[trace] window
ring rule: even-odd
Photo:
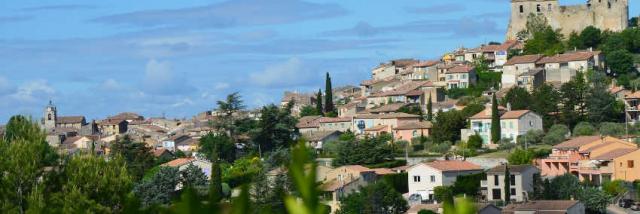
[[[467,75],[466,74],[462,74],[462,77],[460,78],[465,79],[467,78]]]
[[[435,182],[436,179],[434,175],[432,175],[431,174],[430,179],[432,183]]]
[[[524,6],[522,5],[520,5],[519,8],[520,13],[524,13]]]
[[[501,200],[501,189],[493,189],[492,192],[493,200]]]
[[[498,186],[499,184],[499,176],[498,175],[494,175],[494,185]]]
[[[541,5],[539,4],[536,5],[536,10],[538,13],[541,12]]]
[[[48,120],[52,120],[52,115],[50,114],[48,114]]]
[[[412,134],[413,137],[417,137],[417,130],[414,130]]]
[[[414,177],[414,182],[420,182],[420,176],[414,176],[413,179]]]
[[[627,163],[628,168],[634,168],[634,161],[632,160],[628,160]]]
[[[514,128],[513,123],[514,122],[509,122],[509,126],[512,130]]]
[[[511,186],[515,186],[516,181],[515,176],[516,175],[510,175],[510,184]]]
[[[552,4],[548,4],[548,11],[552,11]]]
[[[516,195],[516,189],[515,188],[511,188],[510,191],[512,197]]]

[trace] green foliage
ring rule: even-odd
[[[180,181],[180,174],[177,168],[167,167],[160,167],[157,173],[155,173],[151,179],[145,180],[134,187],[133,191],[137,197],[141,200],[142,205],[146,207],[153,205],[164,205],[169,204],[176,193],[176,186]]]
[[[406,173],[400,173],[396,174],[390,174],[384,175],[382,176],[382,180],[394,188],[394,190],[402,194],[407,193],[408,191],[408,174]]]
[[[193,164],[189,164],[184,170],[180,172],[181,178],[181,183],[183,187],[197,188],[206,186],[208,182],[207,177],[202,170],[202,169]]]
[[[609,181],[602,184],[602,190],[609,195],[613,197],[618,196],[621,194],[626,192],[627,191],[625,187],[625,181],[621,180],[615,180],[613,181]]]
[[[530,39],[537,33],[539,33],[549,28],[549,25],[547,20],[545,16],[539,15],[533,14],[535,13],[531,13],[527,16],[526,29],[521,32],[520,31],[517,35],[519,39],[524,40]]]
[[[619,121],[623,118],[624,104],[616,99],[616,97],[609,92],[609,81],[603,72],[588,71],[588,75],[590,83],[586,100],[586,106],[588,110],[588,118],[591,122],[595,123],[606,122],[604,121],[612,122]]]
[[[549,128],[549,129],[547,133],[544,137],[543,136],[542,143],[549,145],[555,145],[560,143],[564,141],[569,132],[569,128],[567,126],[560,124],[556,124]]]
[[[447,141],[445,142],[431,145],[428,149],[431,152],[442,154],[449,152],[452,146],[451,142]]]
[[[540,130],[530,130],[524,134],[517,137],[517,142],[522,145],[534,145],[542,143],[542,140],[545,134],[544,131]]]
[[[325,100],[324,98],[325,103],[324,107],[325,109],[325,113],[335,112],[335,107],[333,101],[333,97],[332,92],[333,94],[332,82],[331,78],[328,72],[326,73],[325,92]]]
[[[457,176],[456,180],[451,187],[454,195],[465,195],[468,197],[474,197],[479,196],[480,193],[481,181],[486,178],[486,173],[479,173],[477,174],[465,175],[461,175]]]
[[[427,111],[426,117],[427,121],[433,121],[433,109],[432,98],[430,94],[428,99],[426,107]]]
[[[531,96],[527,90],[523,88],[519,87],[514,87],[510,89],[502,100],[502,105],[506,107],[509,103],[510,105],[512,110],[528,110],[530,107],[532,100],[531,101]]]
[[[507,139],[499,142],[497,150],[510,150],[516,147],[516,144],[509,141],[509,139]]]
[[[587,26],[580,34],[574,33],[576,32],[572,33],[570,37],[568,42],[567,49],[573,50],[575,48],[579,49],[598,48],[603,41],[603,36],[601,30],[597,28],[592,26]]]
[[[290,195],[285,198],[285,203],[288,213],[305,214],[325,214],[327,210],[326,206],[321,205],[319,198],[319,191],[315,182],[316,180],[316,164],[308,155],[308,150],[302,142],[301,142],[292,149],[292,159],[288,166],[289,171],[288,172],[292,179],[295,186],[299,193],[299,199]]]
[[[348,214],[371,213],[379,213],[398,214],[406,212],[409,207],[406,200],[388,184],[385,182],[378,182],[361,188],[359,192],[352,193],[341,199],[341,203],[340,210],[337,211],[338,214]]]
[[[534,152],[529,150],[517,149],[511,153],[508,158],[508,162],[512,165],[516,165],[531,164],[534,158]]]
[[[323,114],[317,110],[317,108],[310,106],[304,106],[300,111],[300,117],[313,116],[318,116]]]
[[[471,149],[478,149],[482,148],[483,142],[483,140],[481,136],[476,133],[476,134],[470,136],[467,142],[467,146]]]
[[[262,168],[262,163],[258,157],[251,157],[247,156],[236,160],[233,165],[227,164],[221,164],[222,182],[227,183],[233,188],[241,186],[241,185],[250,183],[255,175],[259,173]]]
[[[556,200],[568,200],[572,197],[577,195],[576,194],[581,188],[580,182],[576,176],[569,174],[563,174],[565,175],[558,176],[552,179],[549,186],[549,194],[547,199]]]
[[[578,72],[575,78],[568,82],[562,85],[560,90],[561,98],[561,105],[562,103],[561,113],[563,124],[566,124],[570,127],[572,127],[580,121],[585,121],[586,112],[587,108],[586,104],[586,100],[588,93],[588,86],[585,79],[583,74],[580,72]]]
[[[119,138],[116,143],[112,144],[111,149],[111,157],[122,157],[126,161],[128,170],[130,175],[132,175],[135,181],[141,180],[146,171],[152,168],[154,164],[154,157],[152,153],[151,154],[151,149],[147,147],[145,143],[133,142],[129,136],[125,135],[123,138]]]
[[[615,136],[617,137],[625,135],[625,125],[622,123],[618,123],[606,122],[600,124],[599,133],[604,136]]]
[[[587,122],[580,122],[574,127],[573,134],[575,136],[591,136],[595,134],[596,132],[596,130],[594,126]]]
[[[510,177],[511,175],[509,169],[508,164],[505,164],[504,167],[505,167],[504,176],[504,187],[503,191],[505,194],[504,199],[505,197],[505,203],[508,204],[511,202],[511,192],[510,190],[511,186],[510,181],[511,181]]]
[[[417,213],[420,214],[438,214],[435,212],[430,210],[426,210],[425,209],[421,210]]]
[[[495,92],[493,95],[491,109],[491,139],[494,144],[498,144],[501,138],[500,115],[498,108],[498,104]]]
[[[619,75],[635,72],[636,70],[634,66],[634,60],[633,55],[628,51],[623,49],[621,50],[617,50],[610,52],[606,54],[607,59],[607,63],[611,71]]]
[[[212,133],[208,133],[208,134],[204,136],[199,139],[199,153],[205,154],[208,160],[213,160],[213,153],[215,147],[218,152],[217,157],[227,162],[233,162],[236,157],[236,145],[230,137],[225,134],[221,133],[216,134]]]
[[[548,26],[538,32],[533,33],[533,38],[528,40],[525,45],[524,50],[525,54],[543,54],[549,56],[554,55],[560,53],[564,50],[564,46],[562,41],[563,37],[559,30],[555,30]]]
[[[316,113],[319,115],[324,115],[323,98],[321,89],[318,89],[318,91],[316,95]],[[302,115],[301,116],[302,118]]]
[[[440,143],[448,141],[450,142],[454,142],[460,139],[460,129],[467,127],[467,118],[475,114],[483,109],[483,107],[477,108],[477,105],[470,105],[466,107],[462,111],[452,110],[445,112],[439,111],[436,116],[431,135],[432,135],[433,141],[437,143]]]
[[[407,105],[409,106],[404,106],[400,108],[399,108],[397,112],[408,113],[408,114],[419,115],[423,115],[423,113],[421,107],[418,105]]]
[[[443,213],[446,214],[472,214],[477,213],[475,204],[470,200],[466,198],[462,197],[458,197],[451,201],[446,201],[443,205]]]
[[[393,168],[401,166],[406,166],[407,163],[406,160],[389,160],[391,161],[386,161],[381,163],[371,164],[364,165],[365,167],[372,168]]]
[[[380,137],[373,138],[366,138],[357,142],[347,142],[341,143],[338,147],[338,152],[336,158],[332,162],[333,166],[354,165],[368,165],[382,163],[388,161],[393,160],[393,155],[390,147],[387,143],[387,140]]]
[[[293,138],[297,133],[295,127],[297,120],[291,116],[291,108],[293,107],[293,103],[289,103],[286,107],[280,108],[272,104],[262,108],[261,113],[261,117],[258,124],[258,127],[253,136],[253,142],[256,143],[262,152],[267,152],[279,148],[289,148],[294,142]]]
[[[558,105],[560,101],[560,93],[556,90],[549,84],[544,84],[539,87],[535,88],[532,94],[531,105],[531,110],[539,114],[543,119],[544,127],[545,129],[549,127],[557,121],[556,116],[554,115],[550,115],[550,113],[558,112]]]
[[[450,186],[438,186],[434,188],[434,198],[439,202],[452,201],[454,196],[453,188]]]
[[[601,190],[594,187],[589,187],[582,189],[578,190],[576,198],[582,202],[585,206],[586,213],[607,213],[606,210],[609,203],[611,199],[611,196]]]

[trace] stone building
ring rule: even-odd
[[[585,28],[589,26],[593,26],[602,30],[621,31],[628,27],[629,15],[629,11],[628,0],[587,0],[586,4],[565,6],[559,4],[558,0],[511,0],[511,18],[507,33],[507,39],[516,39],[518,33],[526,29],[526,25],[529,15],[532,14],[545,17],[549,25],[555,29],[560,29],[563,34],[567,36],[573,31],[580,32]]]

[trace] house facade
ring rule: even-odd
[[[439,160],[437,161],[417,164],[411,167],[407,170],[408,176],[409,195],[413,195],[415,194],[419,195],[423,201],[431,201],[435,200],[434,193],[434,188],[440,186],[448,186],[454,183],[458,175],[466,175],[479,173],[483,172],[482,168],[479,166],[469,162],[456,160]]]
[[[475,84],[477,79],[475,69],[475,67],[468,65],[460,65],[454,67],[450,69],[446,72],[446,84],[448,89],[463,88],[467,88],[471,85]]]
[[[532,130],[543,130],[542,118],[535,113],[529,110],[500,111],[500,124],[502,139],[511,139],[511,142],[517,143],[517,137],[523,135]],[[492,142],[491,133],[491,125],[492,121],[491,117],[492,115],[490,105],[484,110],[470,118],[471,129],[465,129],[461,131],[463,140],[467,140],[471,135],[478,134],[483,140],[483,144],[489,144]]]
[[[534,177],[536,174],[540,175],[540,170],[532,165],[508,165],[510,175],[509,180],[510,201],[522,202],[529,199],[528,193],[533,192],[534,181]],[[508,166],[502,165],[501,166],[497,166],[491,169],[486,172],[486,180],[481,181],[481,188],[487,190],[483,192],[485,199],[491,201],[506,201],[505,185],[505,168]]]

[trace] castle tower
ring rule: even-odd
[[[44,111],[43,121],[44,129],[48,131],[48,130],[52,130],[56,128],[57,111],[56,107],[53,105],[52,101],[49,101],[49,103],[46,107]]]

